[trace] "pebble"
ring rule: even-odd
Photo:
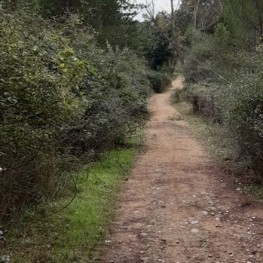
[[[1,256],[0,260],[1,258],[1,263],[10,263],[11,261],[11,257],[8,255],[5,255]]]
[[[142,238],[143,237],[147,237],[149,235],[146,233],[141,233]]]
[[[196,234],[200,232],[198,229],[191,229],[191,233]]]
[[[189,222],[193,225],[198,224],[200,222],[198,221],[194,221],[196,220]]]
[[[140,259],[142,260],[140,261],[144,262],[149,261],[150,258],[149,257],[145,257]]]
[[[208,215],[208,212],[206,211],[202,211],[203,216],[204,215]]]

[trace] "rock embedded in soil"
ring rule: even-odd
[[[194,228],[195,229],[191,229],[191,233],[194,234],[196,234],[200,232],[199,230]]]

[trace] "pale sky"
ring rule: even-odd
[[[165,11],[170,12],[171,10],[171,5],[170,0],[154,0],[155,6],[155,14],[156,14],[161,11]],[[135,0],[133,1],[139,4],[146,4],[147,2],[147,0]],[[180,2],[180,0],[174,0],[174,4],[175,8],[176,9],[178,5],[178,2]],[[142,17],[142,14],[141,13],[138,17],[139,21]],[[152,2],[150,1],[152,0],[148,0],[148,3]]]

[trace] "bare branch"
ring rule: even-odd
[[[154,0],[151,0],[150,2],[147,0],[146,3],[146,8],[145,8],[149,18],[152,20],[156,19],[155,18],[155,5]]]

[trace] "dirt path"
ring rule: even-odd
[[[120,199],[120,203],[115,221],[112,227],[112,233],[106,242],[106,251],[101,261],[107,263],[135,263],[139,262],[154,263],[160,262],[173,263],[196,263],[200,262],[219,263],[239,262],[246,263],[263,263],[263,213],[262,204],[246,200],[239,192],[228,189],[227,185],[219,176],[220,171],[213,163],[200,144],[190,134],[188,130],[188,123],[184,121],[176,121],[177,111],[168,103],[173,90],[170,90],[163,94],[156,94],[150,100],[149,106],[153,114],[152,119],[146,126],[146,150],[137,161]],[[173,88],[179,88],[183,85],[179,77],[173,84]]]

